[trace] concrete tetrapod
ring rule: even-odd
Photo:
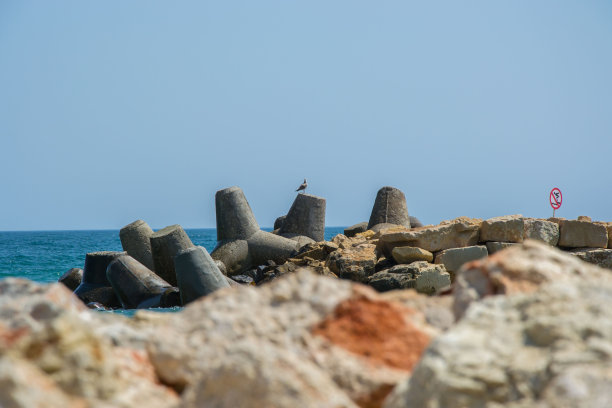
[[[126,252],[106,251],[87,253],[83,270],[83,276],[81,284],[75,289],[74,293],[86,304],[96,302],[108,307],[116,308],[121,306],[106,276],[106,270],[109,264],[118,257],[126,254]]]
[[[123,250],[127,252],[132,257],[151,270],[154,270],[154,264],[152,254],[150,238],[154,232],[146,222],[142,220],[137,220],[121,228],[119,235]]]
[[[106,271],[106,275],[122,305],[126,309],[158,307],[168,307],[181,305],[177,295],[179,291],[135,259],[128,255],[123,255],[118,257],[110,263]]]
[[[295,237],[296,235],[308,237],[318,242],[324,240],[326,199],[308,194],[304,193],[297,195],[279,231],[279,235],[289,238]]]
[[[174,259],[177,279],[182,305],[186,305],[190,302],[207,295],[219,289],[230,286],[226,278],[221,272],[215,262],[204,248],[200,246],[195,246],[181,251]]]
[[[211,255],[213,259],[222,261],[226,267],[228,275],[234,275],[246,270],[253,266],[261,265],[268,260],[272,260],[277,263],[282,263],[298,249],[298,243],[292,240],[260,230],[259,226],[243,193],[239,187],[235,186],[217,191],[215,199],[217,222],[217,235],[218,243]]]
[[[400,225],[405,227],[410,228],[410,220],[405,197],[402,191],[393,187],[385,186],[378,191],[369,221],[367,229],[371,229],[377,225],[382,224]]]
[[[193,247],[193,243],[180,225],[170,225],[154,233],[150,238],[151,245],[154,264],[154,272],[167,282],[174,286],[177,284],[176,275],[174,265],[174,257],[181,251],[188,248]]]

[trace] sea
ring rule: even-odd
[[[19,277],[42,283],[56,282],[62,274],[72,268],[83,268],[86,254],[91,252],[104,251],[122,251],[118,230],[77,230],[75,231],[22,231],[0,232],[0,279],[8,277]],[[202,246],[211,252],[216,245],[216,229],[184,229],[194,244]],[[344,227],[326,227],[325,239],[329,240],[337,234],[343,233]],[[271,232],[271,229],[263,229]]]

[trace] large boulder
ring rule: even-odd
[[[578,249],[573,249],[568,252],[575,256],[588,263],[594,264],[598,266],[603,268],[612,269],[612,249],[605,249],[597,248],[593,249],[586,248],[582,248]]]
[[[158,326],[149,349],[152,360],[163,382],[184,390],[184,406],[251,407],[307,407],[330,406],[338,407],[377,406],[397,383],[407,377],[431,338],[438,332],[427,324],[420,312],[383,299],[370,289],[344,280],[324,278],[301,270],[260,287],[244,286],[224,293],[217,292],[190,304],[184,310]]]
[[[450,221],[445,221],[436,226],[431,226],[423,227],[413,230],[395,231],[391,230],[381,233],[378,244],[379,250],[383,252],[387,257],[391,256],[393,248],[400,246],[409,246],[418,247],[431,252],[437,252],[445,249],[477,245],[481,220],[462,217]]]
[[[377,261],[376,246],[372,244],[365,243],[343,249],[342,248],[330,254],[327,263],[329,269],[341,278],[348,279],[359,282],[367,282],[368,277],[374,273],[375,267]]]
[[[408,264],[417,261],[424,261],[429,262],[433,261],[433,254],[430,252],[420,248],[407,246],[393,248],[391,254],[394,260],[399,264]]]
[[[472,246],[460,248],[453,248],[441,251],[436,254],[435,263],[444,265],[445,269],[453,274],[459,270],[462,265],[468,262],[486,257],[488,256],[487,247],[480,245],[476,246]]]
[[[538,219],[526,218],[524,220],[524,239],[532,239],[544,242],[552,246],[557,246],[559,239],[559,224],[551,221]]]
[[[522,215],[511,215],[507,216],[504,216],[492,218],[487,220],[482,223],[480,231],[480,242],[486,242],[490,241],[499,242],[522,242],[524,235],[524,220]]]
[[[560,223],[560,238],[558,244],[561,247],[576,248],[606,248],[608,244],[608,232],[606,226],[599,223],[595,223],[587,221],[573,220],[565,220]]]
[[[389,269],[378,272],[369,277],[368,284],[380,292],[401,289],[415,289],[417,292],[431,295],[444,288],[448,287],[451,283],[450,275],[445,269],[443,265],[435,265],[424,261],[420,261],[405,265],[397,265]]]
[[[609,278],[609,272],[595,266],[588,264],[573,256],[538,241],[528,240],[522,244],[496,253],[484,259],[465,264],[457,273],[454,288],[454,309],[457,317],[461,317],[471,303],[484,297],[503,294],[527,293],[536,291],[542,284],[554,281],[565,282],[570,285],[575,281],[585,279],[594,280]]]
[[[522,250],[511,249],[499,253],[509,260],[513,254],[518,257],[517,263],[528,272],[542,271],[545,264],[552,268],[557,277],[565,271],[575,277],[580,270],[584,275],[571,281],[541,281],[538,291],[517,293],[511,296],[494,296],[472,304],[461,321],[433,341],[414,370],[412,377],[396,389],[386,402],[385,408],[416,407],[549,407],[602,408],[612,406],[612,275],[608,272],[599,274],[601,278],[588,276],[596,268],[568,256],[548,253],[543,249],[532,246]],[[545,256],[544,261],[527,255],[535,251]],[[568,263],[554,266],[554,259]]]

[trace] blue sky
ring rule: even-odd
[[[562,190],[565,202],[556,215],[571,218],[582,215],[612,222],[612,4],[608,1],[381,1],[254,1],[216,2],[193,1],[0,1],[0,230],[118,228],[140,217],[156,229],[177,222],[186,227],[215,227],[214,192],[233,185],[242,187],[261,226],[271,226],[276,217],[287,212],[304,177],[308,178],[310,193],[327,198],[327,225],[350,225],[368,219],[377,189],[389,184],[405,191],[409,212],[429,224],[463,215],[483,218],[516,213],[534,217],[552,216],[547,194],[555,186]]]

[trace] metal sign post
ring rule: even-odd
[[[549,195],[550,204],[553,209],[553,218],[555,215],[555,211],[560,208],[560,207],[562,203],[562,194],[560,190],[561,189],[554,187],[551,191]]]

